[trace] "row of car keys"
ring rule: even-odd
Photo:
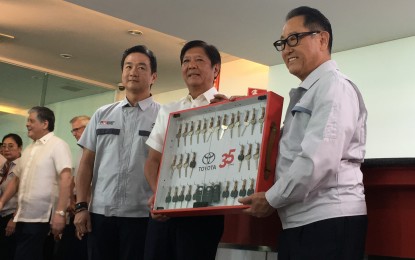
[[[195,192],[192,195],[192,185],[187,185],[173,187],[169,187],[169,190],[165,199],[166,207],[168,209],[170,203],[174,203],[173,208],[188,208],[190,201],[203,202],[209,204],[216,203],[220,203],[222,197],[224,201],[224,205],[228,205],[228,197],[234,198],[232,204],[235,204],[236,198],[240,197],[251,196],[254,192],[254,186],[255,180],[251,178],[249,188],[247,188],[247,181],[245,178],[242,182],[242,186],[240,190],[238,190],[238,181],[235,179],[232,190],[230,190],[230,181],[226,182],[225,190],[221,194],[221,182],[216,183],[212,183],[208,185],[197,185]],[[184,201],[187,204],[183,205]],[[178,202],[181,205],[177,205]]]
[[[220,192],[221,186],[220,188],[221,183],[214,184],[209,185],[197,185],[195,192],[192,195],[192,185],[187,185],[187,192],[186,189],[186,185],[173,187],[175,191],[173,191],[172,187],[169,187],[169,190],[165,199],[166,208],[169,208],[169,204],[172,202],[174,203],[173,208],[186,208],[189,206],[189,202],[191,201],[212,203],[213,202],[220,202]],[[184,206],[183,203],[185,200],[186,204]],[[180,204],[179,206],[177,205],[178,201]]]
[[[183,208],[182,202],[186,201],[186,206],[184,207],[187,207],[189,202],[192,200],[192,185],[189,185],[188,191],[186,195],[185,194],[185,190],[186,186],[183,186],[179,194],[179,188],[178,186],[174,187],[174,194],[172,194],[172,187],[169,187],[169,190],[165,199],[166,207],[168,210],[170,202],[173,202],[174,204],[174,208],[176,208],[177,204],[177,202],[180,202],[180,207],[178,208]]]
[[[252,195],[254,192],[254,184],[255,180],[251,179],[249,188],[246,187],[247,181],[248,180],[244,179],[242,181],[242,186],[240,190],[238,192],[238,182],[239,181],[235,180],[233,186],[233,188],[230,192],[230,181],[228,181],[227,180],[225,189],[222,193],[222,197],[224,200],[224,204],[227,205],[227,200],[229,196],[233,198],[233,200],[232,204],[235,204],[237,196],[238,197],[243,197]]]
[[[190,176],[191,179],[193,171],[196,166],[196,152],[181,154],[179,156],[175,155],[174,156],[170,167],[171,171],[171,175],[173,175],[176,169],[178,170],[179,178],[181,178],[181,171],[183,167],[185,170],[185,175],[186,179],[188,175],[188,167],[192,168],[191,169]],[[243,161],[247,162],[248,171],[250,171],[250,160],[253,159],[255,160],[256,170],[258,170],[258,165],[260,150],[260,144],[256,142],[256,147],[254,155],[252,153],[252,148],[253,144],[248,144],[248,149],[246,154],[244,154],[245,145],[241,145],[241,149],[239,154],[237,158],[239,162],[239,172],[241,172]],[[193,155],[191,158],[191,153]]]
[[[215,117],[211,117],[209,125],[208,124],[208,119],[203,119],[203,125],[202,120],[198,120],[196,128],[194,121],[179,124],[179,127],[176,135],[177,143],[178,147],[180,147],[180,139],[183,138],[184,142],[184,146],[186,146],[186,140],[189,135],[190,141],[190,145],[192,145],[193,139],[193,135],[197,135],[197,144],[199,144],[199,138],[200,134],[203,134],[203,139],[204,143],[205,143],[213,138],[213,134],[217,131],[217,139],[221,140],[228,129],[230,133],[230,138],[233,138],[233,128],[237,128],[238,134],[238,138],[244,135],[247,128],[251,125],[251,135],[253,135],[256,123],[258,122],[260,125],[260,134],[263,130],[263,126],[265,115],[265,107],[261,107],[261,116],[256,121],[256,110],[254,107],[251,111],[247,110],[245,113],[245,117],[242,122],[239,110],[235,113],[231,113],[230,120],[228,123],[228,115],[224,114],[223,117],[219,116],[215,120]],[[244,126],[241,134],[240,130],[240,126]]]
[[[244,154],[245,145],[241,145],[241,149],[239,154],[237,158],[239,162],[239,171],[240,173],[241,169],[243,161],[246,161],[247,163],[248,172],[250,169],[250,161],[252,157],[255,161],[256,165],[256,170],[258,170],[258,163],[260,151],[260,144],[258,143],[256,143],[256,147],[255,152],[256,153],[252,154],[252,148],[253,144],[248,144],[248,149],[246,154]]]
[[[177,155],[175,155],[171,164],[171,175],[173,175],[175,170],[177,169],[178,170],[179,178],[181,178],[181,169],[184,168],[185,170],[185,177],[187,177],[187,168],[189,167],[191,168],[190,177],[192,177],[192,175],[193,171],[196,166],[196,153],[194,152],[192,152],[193,155],[191,161],[190,160],[191,153],[185,153],[185,159],[183,162],[184,157],[181,153],[178,161],[176,165],[177,157]]]

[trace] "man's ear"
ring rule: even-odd
[[[329,49],[329,45],[330,35],[328,32],[324,31],[322,31],[321,33],[320,31],[320,36],[321,50],[326,50],[326,49],[328,50]]]
[[[151,82],[149,83],[154,84],[157,78],[157,74],[155,71],[151,76]]]
[[[43,123],[43,129],[46,130],[47,130],[49,125],[49,121],[47,120],[46,119]]]
[[[221,65],[219,64],[215,64],[213,68],[214,70],[214,78],[215,80],[218,76],[220,72]]]

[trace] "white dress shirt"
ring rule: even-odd
[[[49,222],[51,214],[55,209],[59,194],[59,175],[65,168],[72,169],[72,161],[69,146],[61,139],[55,136],[53,132],[51,132],[30,144],[24,151],[19,163],[16,167],[15,175],[19,177],[18,208],[14,221],[17,222]]]

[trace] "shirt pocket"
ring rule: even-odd
[[[138,133],[138,148],[139,146],[138,154],[147,157],[149,150],[147,144],[146,146],[146,141],[147,141],[150,135],[151,131],[143,130],[139,130]]]
[[[299,112],[308,114],[310,117],[312,114],[312,110],[303,106],[302,106],[298,104],[297,104],[292,108],[291,112],[293,116],[297,113]]]
[[[110,148],[117,147],[118,141],[118,139],[120,135],[121,130],[118,128],[102,128],[102,127],[96,129],[97,143],[97,150],[100,150],[105,152],[108,151],[114,151],[111,149],[107,149]]]
[[[297,145],[301,145],[301,141],[304,137],[306,130],[309,126],[310,121],[312,114],[312,110],[308,107],[297,104],[291,110],[293,117],[289,127],[290,137],[291,139],[296,140]],[[299,147],[297,147],[297,149],[302,149]]]
[[[95,130],[97,131],[96,132],[97,136],[104,135],[119,135],[120,133],[120,129],[112,128],[99,128]]]
[[[149,131],[143,130],[139,130],[139,136],[146,137],[148,138],[149,137],[151,132]]]

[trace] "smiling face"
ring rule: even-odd
[[[302,81],[314,70],[324,62],[330,59],[330,54],[328,50],[328,33],[323,31],[315,35],[311,35],[300,38],[297,46],[291,47],[286,44],[285,48],[282,52],[282,57],[290,73],[298,77]],[[304,26],[304,16],[297,16],[288,20],[285,25],[280,39],[285,39],[292,34],[297,33],[309,32],[310,30]]]
[[[190,93],[194,98],[210,89],[213,85],[214,80],[218,74],[220,69],[220,65],[218,64],[212,66],[212,64],[204,49],[200,47],[195,47],[186,51],[183,57],[182,66],[181,64],[182,72],[182,76],[186,84],[189,89]]]
[[[37,112],[30,112],[28,117],[27,120],[26,125],[28,132],[28,137],[32,139],[33,140],[37,140],[41,138],[48,133],[49,133],[48,126],[48,121],[44,121],[42,122],[38,119],[37,114],[38,116]]]

